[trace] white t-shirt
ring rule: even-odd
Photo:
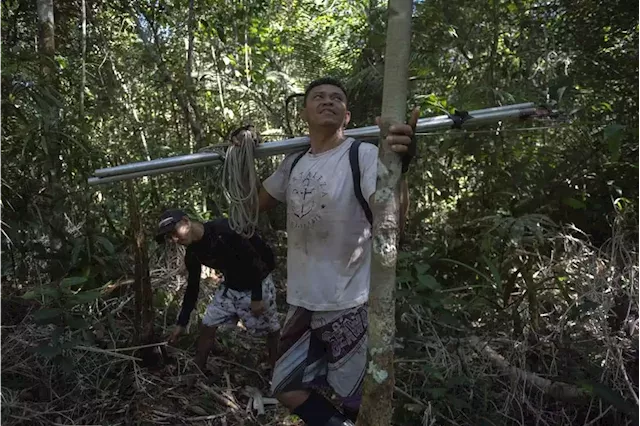
[[[350,138],[331,150],[315,155],[308,152],[299,160],[290,175],[291,165],[299,153],[289,155],[272,175],[264,181],[263,186],[272,197],[287,204],[287,226],[288,242],[287,265],[287,301],[290,305],[299,306],[312,311],[331,311],[352,308],[368,301],[371,255],[371,227],[355,195],[348,151],[354,140]],[[375,191],[378,149],[374,144],[362,143],[359,148],[360,179],[363,196],[367,201]]]

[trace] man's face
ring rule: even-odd
[[[188,217],[183,217],[176,225],[174,229],[167,234],[167,239],[173,242],[185,246],[189,246],[192,242],[191,229],[191,223]]]
[[[301,115],[310,127],[333,127],[337,129],[346,125],[350,119],[350,113],[347,109],[347,101],[345,93],[339,88],[332,85],[327,84],[314,87],[309,93],[306,99],[304,108]]]

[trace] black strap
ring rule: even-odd
[[[293,170],[296,165],[299,161],[307,152],[306,150],[302,152],[293,160],[289,173],[289,176],[291,176]]]
[[[453,121],[452,129],[461,129],[465,121],[471,118],[470,114],[466,111],[460,111],[456,110],[455,109],[454,114],[447,114],[449,118]]]
[[[368,203],[365,199],[362,192],[360,174],[359,155],[359,147],[362,141],[354,140],[349,151],[349,158],[352,174],[355,196],[363,209],[366,217],[370,224],[373,225],[373,217],[372,212]]]

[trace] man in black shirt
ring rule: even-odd
[[[173,344],[184,331],[198,299],[201,270],[201,264],[222,272],[224,281],[217,290],[203,318],[201,333],[198,341],[195,361],[200,369],[204,370],[209,353],[213,347],[216,329],[222,325],[235,324],[239,318],[251,334],[267,334],[267,344],[271,366],[275,363],[280,330],[275,299],[275,288],[271,273],[275,267],[275,261],[273,253],[269,246],[256,234],[247,239],[234,232],[230,227],[227,219],[222,218],[203,223],[191,219],[182,210],[172,209],[164,212],[160,219],[155,241],[162,243],[168,240],[187,247],[185,261],[188,274],[188,282],[176,327],[168,341]]]

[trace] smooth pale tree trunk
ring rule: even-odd
[[[62,248],[65,238],[65,224],[60,211],[64,210],[60,206],[64,199],[60,182],[61,164],[60,155],[61,153],[58,134],[60,112],[58,106],[54,103],[48,103],[44,112],[41,143],[46,157],[45,161],[47,177],[49,202],[47,207],[50,211],[46,219],[50,242],[50,249],[52,254],[48,268],[48,273],[52,282],[64,276],[66,266],[53,254]],[[39,83],[43,90],[50,91],[53,96],[57,97],[57,80],[55,58],[55,34],[54,5],[53,0],[37,0],[38,32],[38,52],[40,57],[42,78]]]
[[[395,292],[401,164],[399,155],[390,150],[384,140],[391,124],[404,122],[406,117],[407,84],[411,34],[412,0],[389,0],[388,9],[388,22],[385,55],[385,64],[382,111],[381,118],[381,134],[377,174],[376,189],[372,208],[374,220],[373,225],[373,249],[369,303],[368,366],[365,378],[363,400],[357,424],[359,426],[390,426],[393,410],[393,396],[395,385],[393,362],[394,358],[395,323]]]

